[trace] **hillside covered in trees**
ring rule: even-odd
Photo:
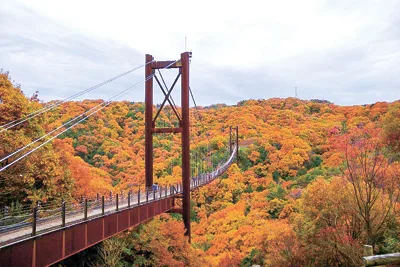
[[[235,164],[218,180],[192,193],[192,244],[188,244],[183,234],[183,224],[179,215],[164,214],[132,231],[106,241],[96,247],[64,262],[67,266],[73,261],[87,264],[115,266],[203,266],[249,266],[256,264],[267,266],[361,266],[362,244],[372,244],[376,253],[400,252],[399,220],[400,166],[400,102],[387,103],[383,102],[361,106],[338,106],[327,101],[287,98],[242,101],[232,107],[220,104],[191,110],[192,156],[202,160],[194,161],[193,169],[209,170],[228,155],[229,127],[239,125],[240,153],[240,166]],[[92,198],[98,194],[126,191],[144,184],[144,103],[122,101],[113,103],[6,170],[0,173],[0,206],[28,205],[37,201],[45,202],[76,201],[83,197]],[[0,133],[0,159],[104,101],[102,100],[85,100],[77,102],[67,102],[52,110]],[[21,118],[50,103],[41,103],[37,97],[27,98],[19,87],[11,83],[8,74],[0,74],[0,126]],[[174,134],[155,135],[154,177],[162,185],[180,181],[180,138]],[[168,109],[161,114],[160,127],[176,124],[172,111]],[[19,155],[15,155],[0,163],[3,167]]]

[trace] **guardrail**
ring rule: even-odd
[[[394,253],[378,255],[373,255],[373,250],[372,246],[368,245],[364,245],[364,250],[363,265],[366,266],[385,266],[391,264],[400,264],[400,253]]]
[[[134,207],[168,197],[180,194],[184,191],[181,182],[174,185],[159,187],[155,190],[146,189],[142,191],[140,189],[135,193],[129,191],[127,196],[117,194],[113,196],[110,191],[110,196],[106,198],[97,196],[94,200],[85,199],[79,203],[69,203],[64,202],[58,207],[47,205],[37,205],[25,214],[16,216],[10,216],[0,219],[0,248],[5,247],[9,244],[24,239],[48,232],[87,220],[93,218],[118,212],[120,209]],[[229,159],[212,172],[201,174],[195,177],[191,178],[190,186],[191,190],[197,188],[214,180],[226,171],[235,159],[236,155],[237,146],[235,146]]]

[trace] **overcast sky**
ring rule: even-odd
[[[28,95],[39,89],[39,97],[45,101],[64,98],[142,64],[146,53],[153,54],[157,60],[177,59],[185,49],[185,36],[187,36],[187,48],[193,52],[191,67],[191,86],[199,105],[207,105],[215,103],[234,104],[243,99],[253,99],[294,96],[296,85],[298,89],[298,96],[303,99],[325,99],[341,105],[372,103],[378,101],[392,101],[400,98],[400,1],[388,0],[354,0],[252,1],[223,1],[219,0],[185,1],[87,1],[47,1],[41,0],[12,1],[0,0],[0,68],[10,71],[12,78],[22,84],[23,91]],[[127,87],[143,79],[145,70],[141,69],[135,73],[84,96],[89,99],[108,98]],[[123,98],[133,101],[144,101],[144,86],[141,85]],[[166,80],[171,83],[176,70],[170,70]],[[157,91],[156,101],[161,101],[161,92]]]

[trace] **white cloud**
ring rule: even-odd
[[[339,104],[358,104],[381,100],[392,101],[400,96],[400,74],[397,70],[400,62],[400,32],[397,27],[399,20],[397,11],[400,7],[399,1],[389,0],[377,1],[373,0],[357,1],[346,0],[270,1],[117,1],[68,1],[22,0],[17,3],[4,3],[0,8],[7,18],[1,18],[0,39],[9,38],[5,41],[0,41],[0,67],[10,70],[16,79],[28,84],[28,90],[34,87],[42,87],[41,93],[45,98],[60,97],[57,91],[48,92],[45,86],[54,87],[63,86],[65,93],[99,82],[109,74],[122,72],[130,65],[140,65],[145,53],[151,53],[158,59],[176,59],[184,49],[184,37],[188,36],[188,48],[193,50],[192,73],[192,86],[201,105],[222,102],[232,104],[245,98],[293,97],[295,85],[299,87],[299,96],[306,98],[325,98]],[[50,77],[41,79],[46,72]],[[104,97],[106,93],[97,95]]]

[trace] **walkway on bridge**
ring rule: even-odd
[[[86,209],[80,205],[76,208],[66,212],[64,217],[62,213],[62,207],[58,208],[57,216],[51,215],[37,220],[37,228],[33,230],[33,222],[26,222],[22,224],[1,228],[0,239],[0,260],[1,266],[45,266],[55,263],[102,241],[112,236],[144,222],[162,213],[170,211],[174,208],[174,199],[182,194],[182,187],[180,183],[172,186],[143,194],[130,194],[127,198],[116,201],[117,197],[105,204],[103,213],[103,204],[95,203]],[[191,179],[191,191],[213,181],[225,172],[235,160],[237,155],[237,146],[236,144],[229,159],[212,172],[202,174]],[[62,221],[65,216],[65,222]]]
[[[190,191],[211,182],[225,172],[238,156],[238,130],[236,126],[236,139],[232,140],[232,127],[230,127],[228,158],[211,172],[197,171],[197,176],[191,177],[190,131],[189,100],[191,96],[197,112],[197,106],[189,82],[190,52],[183,52],[179,61],[155,61],[151,55],[146,55],[146,63],[140,67],[128,71],[63,100],[54,103],[16,120],[0,126],[0,133],[22,124],[73,99],[130,73],[145,66],[145,79],[129,87],[115,95],[108,100],[95,106],[35,140],[0,159],[0,174],[62,134],[108,106],[115,100],[139,85],[145,82],[145,172],[146,184],[145,189],[134,192],[130,191],[127,196],[115,194],[107,198],[98,196],[91,200],[86,199],[80,203],[61,203],[57,205],[47,203],[35,207],[15,216],[6,216],[0,220],[0,266],[48,266],[128,229],[140,224],[162,213],[169,212],[181,212],[185,228],[185,235],[189,236],[190,243]],[[182,182],[177,184],[153,189],[153,135],[158,133],[181,134]],[[167,102],[175,114],[178,123],[170,128],[158,128],[156,122],[158,116]],[[165,97],[155,116],[153,116],[153,78],[155,79]],[[169,89],[166,84],[159,69],[178,69],[178,75]],[[171,94],[177,81],[181,76],[181,104],[180,113]],[[177,208],[175,201],[178,197],[183,205]],[[34,145],[36,146],[25,153],[23,151]],[[162,84],[156,74],[156,69],[160,76]],[[198,113],[200,121],[204,127],[200,113]],[[196,154],[195,160],[200,160]]]

